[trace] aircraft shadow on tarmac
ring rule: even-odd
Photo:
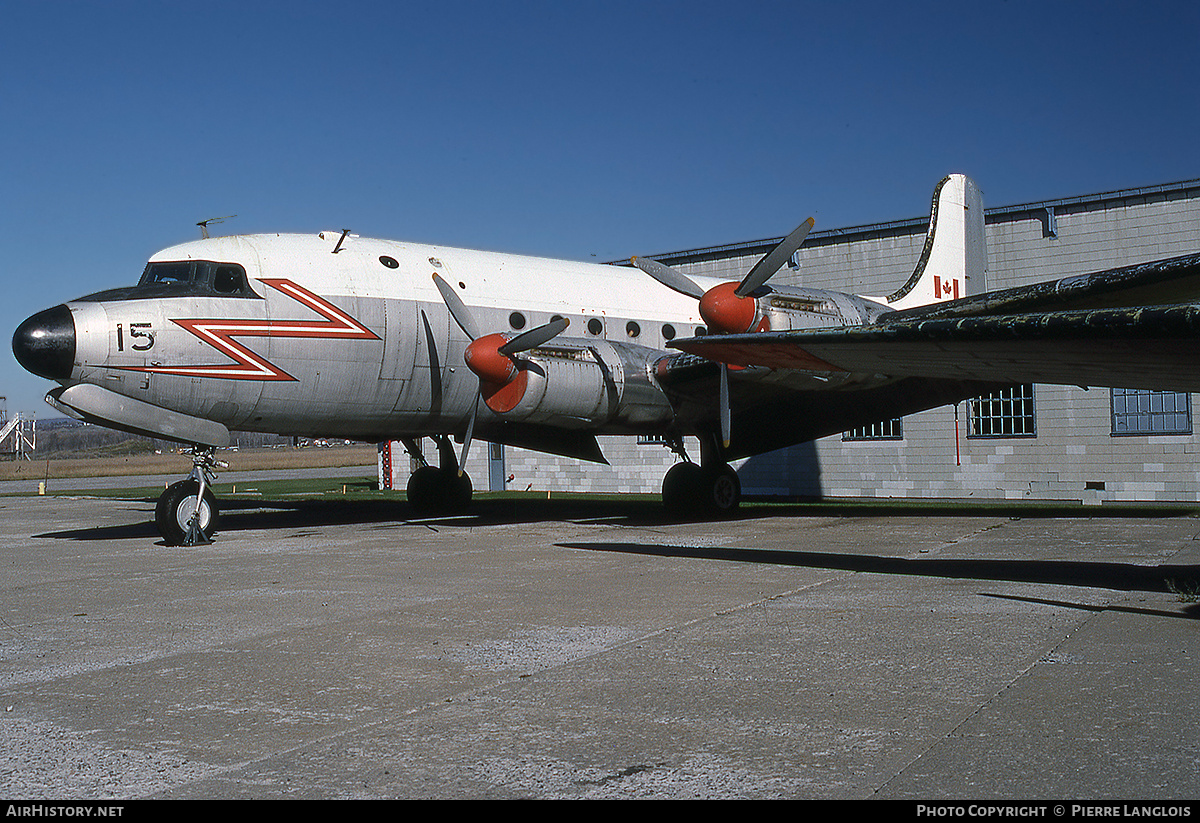
[[[435,530],[441,526],[480,526],[549,521],[593,522],[627,526],[668,524],[680,521],[667,515],[656,499],[634,499],[629,501],[595,500],[580,498],[562,500],[481,498],[474,501],[469,512],[455,515],[423,516],[416,513],[403,500],[343,500],[330,497],[321,499],[222,499],[216,538],[250,530],[280,530],[354,524],[376,529],[421,526]],[[156,500],[150,498],[112,498],[113,502],[135,503],[147,516],[146,521],[43,532],[33,538],[88,541],[159,536],[152,520]]]
[[[1065,585],[1126,591],[1169,592],[1194,588],[1200,579],[1200,566],[1186,565],[1143,566],[1134,564],[1073,561],[956,559],[911,559],[878,555],[715,547],[694,547],[631,543],[556,543],[563,548],[746,563],[755,563],[881,574]],[[1183,614],[1152,611],[1146,613],[1200,619],[1200,603],[1184,607]],[[1081,608],[1078,604],[998,595],[993,596]]]
[[[351,524],[387,528],[421,524],[434,529],[439,525],[478,526],[557,521],[635,526],[652,526],[704,521],[666,513],[656,495],[629,495],[538,497],[494,497],[477,493],[468,513],[440,516],[418,515],[403,500],[324,497],[291,497],[221,498],[218,534],[249,530],[266,530]],[[1007,517],[1011,519],[1164,517],[1185,516],[1196,513],[1196,509],[1167,506],[1135,508],[1110,507],[1081,509],[1078,505],[987,503],[924,501],[915,505],[911,501],[850,503],[822,501],[758,504],[749,498],[739,510],[722,516],[724,520],[753,519],[764,517],[879,517],[898,518],[939,516],[966,517]],[[46,532],[33,537],[81,540],[101,540],[158,536],[152,521],[156,498],[114,497],[110,501],[145,505],[147,521]]]
[[[224,499],[217,538],[255,530],[281,531],[356,523],[373,530],[420,526],[429,530],[533,522],[566,521],[581,524],[653,527],[687,522],[667,515],[653,496],[632,496],[625,500],[612,498],[516,499],[479,496],[468,514],[440,517],[417,517],[402,500],[281,499]],[[693,547],[642,543],[578,542],[556,544],[571,549],[828,569],[884,574],[1067,585],[1128,591],[1167,592],[1200,588],[1200,566],[1176,565],[1146,566],[1132,564],[1062,561],[955,559],[909,559],[879,555],[714,547]],[[765,517],[814,517],[1007,516],[1015,518],[1169,516],[1188,513],[1171,510],[1160,512],[1109,510],[1080,511],[1078,507],[1015,507],[908,506],[884,503],[855,506],[801,504],[764,507],[744,506],[735,516],[742,519]],[[154,499],[124,499],[145,507],[146,521],[38,533],[34,538],[84,541],[147,538],[163,545],[152,522]],[[1189,616],[1200,618],[1200,605],[1185,608]]]

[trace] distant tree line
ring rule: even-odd
[[[179,443],[130,434],[69,419],[53,419],[37,422],[37,438],[35,456],[40,459],[52,459],[112,456],[174,451],[180,448]],[[242,448],[261,448],[291,446],[294,438],[279,435],[243,432],[232,432],[230,445]]]

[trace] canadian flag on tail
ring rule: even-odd
[[[922,252],[912,276],[900,290],[881,301],[898,310],[957,299],[986,292],[987,257],[982,196],[975,182],[961,174],[952,174],[943,179],[936,188],[933,197],[930,222]]]
[[[958,278],[955,278],[951,281],[942,282],[940,275],[933,275],[933,297],[934,301],[940,301],[948,299],[958,299],[960,295],[960,282]]]

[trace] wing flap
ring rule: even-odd
[[[1041,383],[1200,392],[1200,306],[1174,306],[1023,314],[927,320],[898,320],[902,313],[891,314],[878,324],[829,330],[700,337],[672,342],[674,348],[720,362],[819,372],[831,372],[1010,383]]]

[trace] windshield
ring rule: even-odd
[[[250,286],[245,270],[241,265],[208,261],[166,261],[148,263],[137,286],[111,289],[76,298],[80,301],[94,302],[188,296],[261,298]]]
[[[170,285],[181,286],[190,284],[196,267],[190,262],[173,262],[171,263],[154,263],[148,264],[138,285],[140,287],[146,287],[154,285]]]
[[[241,265],[206,261],[172,261],[168,262],[152,262],[148,264],[135,290],[140,293],[180,295],[187,294],[217,296],[238,296],[253,297],[257,296],[249,287],[245,271]]]

